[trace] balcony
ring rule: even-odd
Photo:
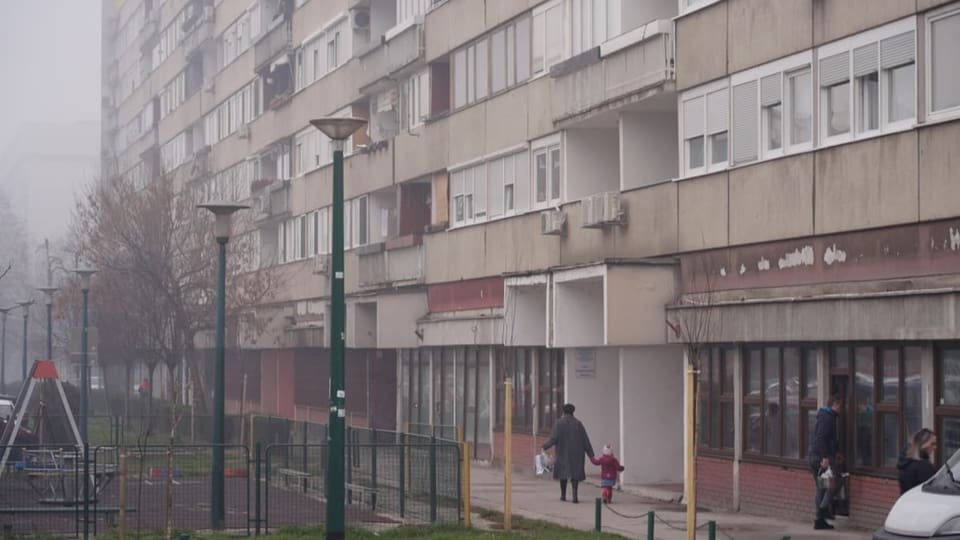
[[[159,8],[155,8],[147,14],[145,20],[142,30],[138,36],[139,48],[142,53],[146,55],[150,55],[154,46],[159,39],[159,31],[160,13]]]
[[[254,208],[255,212],[255,220],[261,224],[275,220],[289,217],[290,213],[290,181],[274,180],[267,187],[260,189],[259,193],[254,193],[255,204]]]
[[[553,81],[553,97],[554,122],[558,124],[568,124],[591,117],[601,112],[613,110],[641,101],[659,93],[667,83],[674,80],[674,68],[672,22],[667,20],[655,20],[605,42],[599,47],[555,66],[550,70]]]
[[[214,24],[212,19],[204,15],[195,24],[183,38],[183,45],[185,53],[189,59],[199,53],[202,53],[208,43],[210,43],[213,36]]]
[[[424,54],[423,27],[421,23],[415,22],[381,44],[360,54],[360,73],[358,77],[358,86],[363,93],[371,93],[381,91],[375,84],[386,81],[390,76],[422,59]]]
[[[411,235],[406,237],[398,238],[376,246],[372,246],[359,255],[359,287],[364,288],[372,288],[419,283],[423,282],[424,272],[423,248],[419,236]]]
[[[259,71],[282,54],[288,53],[292,48],[292,25],[290,20],[286,19],[280,19],[278,23],[261,37],[254,45],[254,52],[255,70]]]

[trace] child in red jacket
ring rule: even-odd
[[[608,503],[612,502],[612,497],[613,487],[616,485],[619,472],[624,471],[624,467],[619,462],[613,454],[612,449],[608,444],[603,447],[602,457],[598,458],[591,457],[590,459],[593,464],[601,467],[601,477],[602,497],[603,503]]]

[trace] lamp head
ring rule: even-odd
[[[59,289],[58,287],[48,286],[43,287],[39,287],[38,290],[46,295],[47,303],[50,306],[53,302],[53,296]]]
[[[26,317],[29,311],[29,307],[34,303],[34,300],[28,300],[24,301],[18,302],[17,303],[24,311],[24,316]]]
[[[87,267],[74,269],[73,272],[79,277],[80,281],[80,287],[82,291],[89,291],[90,287],[90,281],[93,274],[97,271]]]
[[[351,117],[324,117],[310,120],[310,123],[333,141],[342,141],[348,138],[362,127],[368,123],[366,119]]]
[[[231,202],[211,202],[205,204],[197,205],[197,208],[202,208],[212,212],[215,216],[214,234],[218,241],[225,241],[229,238],[231,230],[231,218],[232,214],[239,210],[248,209],[250,206]]]

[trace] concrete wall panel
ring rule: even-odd
[[[724,246],[728,244],[728,181],[727,172],[680,182],[678,188],[679,192],[678,241],[680,251],[689,251]]]
[[[812,15],[811,0],[780,0],[773,2],[766,0],[728,0],[729,42],[729,69],[731,73],[761,64],[812,47]]]
[[[814,159],[812,154],[804,154],[733,170],[729,172],[730,191],[730,244],[751,243],[813,234],[813,167]]]
[[[924,128],[918,132],[920,157],[919,162],[919,212],[921,220],[945,218],[960,215],[960,154],[957,150],[960,146],[960,123],[955,122]]]
[[[474,159],[485,154],[486,122],[485,105],[481,104],[466,108],[448,117],[449,137],[456,143],[449,146],[449,158],[448,165],[453,165]]]
[[[663,255],[675,252],[678,248],[678,182],[667,182],[639,190],[623,193],[621,199],[626,214],[627,226],[616,230],[616,257],[629,258]]]
[[[728,58],[727,39],[728,1],[723,1],[676,20],[676,46],[677,86],[680,91],[726,75]]]
[[[485,29],[485,0],[458,0],[454,2],[448,2],[429,12],[426,17],[426,25],[430,30],[426,35],[425,40],[426,58],[429,62],[447,54],[453,49],[480,35]]]
[[[846,0],[817,0],[814,4],[813,36],[815,46],[831,41],[913,14],[916,8],[916,2],[904,0],[870,0],[868,10],[863,3]]]
[[[620,349],[621,370],[620,383],[621,446],[618,457],[627,467],[620,477],[623,483],[629,485],[677,484],[683,481],[682,460],[677,458],[651,460],[650,456],[681,456],[683,452],[683,434],[680,428],[683,424],[683,387],[684,368],[682,348],[677,347],[637,347]]]
[[[525,110],[527,119],[527,135],[531,140],[546,135],[555,131],[552,118],[551,105],[552,101],[551,97],[552,81],[551,77],[542,77],[527,84],[527,101]],[[513,114],[522,114],[515,110]]]
[[[675,109],[671,112],[638,114],[634,113],[623,114],[620,121],[620,163],[620,177],[621,189],[627,190],[678,177],[677,113]]]
[[[485,153],[495,152],[501,149],[525,143],[527,139],[527,115],[521,111],[525,110],[527,102],[527,87],[521,86],[491,99],[481,106],[484,110],[486,131],[485,142]]]
[[[615,348],[599,348],[590,350],[595,356],[595,376],[578,378],[576,372],[578,350],[574,349],[565,349],[565,378],[567,391],[566,401],[574,404],[577,408],[575,414],[583,423],[596,455],[601,453],[603,445],[610,444],[616,451],[620,446],[619,419],[619,350]],[[588,473],[592,466],[587,461]]]
[[[560,264],[564,266],[595,261],[603,259],[606,252],[614,243],[615,235],[613,228],[582,228],[582,208],[580,203],[565,205],[563,209],[566,214],[566,233],[561,242]]]
[[[918,174],[917,133],[913,131],[818,151],[814,170],[816,174],[815,231],[818,234],[891,225],[918,220]]]
[[[659,345],[667,343],[664,306],[676,299],[676,276],[679,267],[663,265],[608,265],[607,272],[606,298],[607,318],[607,345]]]
[[[324,26],[335,17],[346,12],[350,3],[348,0],[324,0],[308,2],[294,12],[293,19],[292,39],[295,44],[299,44],[309,36]]]

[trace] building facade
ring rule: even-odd
[[[250,252],[247,265],[282,275],[280,291],[253,315],[260,324],[236,331],[228,367],[228,398],[267,413],[323,419],[326,399],[331,142],[308,125],[311,118],[334,115],[364,117],[369,125],[346,144],[347,395],[352,424],[463,437],[480,459],[500,460],[505,437],[511,437],[515,463],[530,464],[566,400],[574,403],[596,445],[611,444],[628,467],[622,482],[635,485],[682,483],[684,396],[697,391],[699,491],[708,506],[807,518],[810,477],[804,458],[811,417],[832,392],[846,399],[842,441],[852,474],[851,520],[875,526],[897,495],[894,462],[909,433],[925,425],[940,432],[944,454],[960,446],[960,350],[956,349],[957,273],[960,269],[960,179],[955,162],[960,133],[960,85],[948,59],[960,49],[960,2],[873,1],[867,11],[846,0],[485,0],[105,0],[104,5],[104,169],[140,184],[169,177],[200,199],[248,200],[254,209],[231,248]],[[513,379],[513,433],[503,433],[505,379]],[[684,386],[687,362],[700,368],[699,391]]]

